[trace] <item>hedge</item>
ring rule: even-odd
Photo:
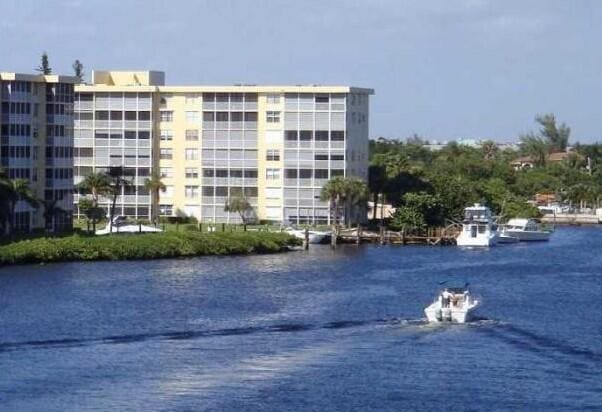
[[[0,264],[46,263],[51,262],[78,261],[151,259],[191,256],[246,254],[255,253],[272,253],[286,250],[290,247],[300,245],[300,240],[285,233],[253,232],[223,232],[211,233],[189,232],[165,232],[148,234],[119,234],[103,236],[86,236],[76,235],[59,238],[40,238],[20,241],[0,246]]]

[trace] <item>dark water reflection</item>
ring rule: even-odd
[[[560,229],[549,244],[511,245],[484,251],[449,248],[349,246],[333,252],[323,246],[306,252],[250,257],[182,259],[140,262],[108,262],[0,268],[0,409],[7,410],[299,410],[600,410],[602,406],[602,324],[597,307],[601,299],[602,230],[595,228]],[[437,327],[424,323],[422,310],[441,279],[467,280],[484,300],[479,322],[451,327]]]

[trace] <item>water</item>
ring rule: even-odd
[[[334,253],[327,247],[314,247],[311,251],[265,256],[183,259],[139,262],[75,263],[1,268],[0,273],[0,409],[10,411],[163,410],[269,411],[322,410],[602,410],[602,284],[601,228],[567,228],[558,230],[550,243],[508,245],[481,251],[433,247],[343,246]],[[478,313],[481,319],[473,324],[437,327],[424,324],[422,309],[431,300],[438,281],[445,279],[467,280],[484,302]]]

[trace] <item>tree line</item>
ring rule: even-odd
[[[565,123],[558,124],[553,114],[546,114],[535,118],[540,128],[538,132],[533,132],[520,136],[518,149],[500,149],[494,141],[487,141],[476,147],[451,143],[436,152],[425,147],[426,141],[415,136],[405,142],[381,138],[370,142],[370,158],[369,185],[374,203],[381,199],[395,207],[396,211],[390,220],[390,225],[397,229],[423,230],[428,227],[443,226],[452,221],[461,221],[464,208],[472,203],[482,203],[488,205],[496,214],[505,217],[539,217],[539,211],[531,201],[537,193],[549,193],[561,202],[583,206],[596,206],[602,191],[602,144],[577,145],[568,153],[570,129]],[[520,158],[524,158],[529,167],[520,168],[512,163]],[[552,160],[552,154],[564,153],[560,160]],[[375,208],[373,218],[377,218]]]

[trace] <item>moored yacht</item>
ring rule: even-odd
[[[425,308],[425,314],[429,322],[434,323],[446,322],[463,323],[471,319],[471,312],[481,303],[471,295],[468,289],[467,284],[463,287],[454,287],[446,288],[439,293],[432,304]]]
[[[456,240],[458,246],[481,247],[486,247],[495,245],[497,241],[497,233],[496,228],[491,211],[488,207],[476,204],[473,206],[465,208],[465,216],[462,226],[462,230]]]
[[[553,231],[544,229],[543,229],[536,219],[530,219],[516,218],[514,219],[510,219],[502,228],[501,233],[516,238],[520,241],[548,241]]]

